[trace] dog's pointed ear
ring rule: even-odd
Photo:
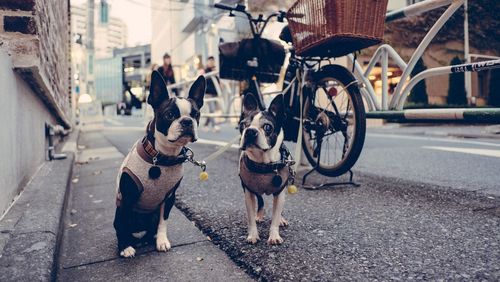
[[[243,102],[243,112],[245,115],[258,109],[258,104],[257,100],[254,95],[255,94],[249,93],[248,93],[244,95]]]
[[[190,99],[194,101],[198,108],[200,110],[203,105],[204,101],[203,101],[205,93],[206,87],[206,80],[204,76],[199,76],[195,82],[194,82],[189,91],[188,99]]]
[[[285,110],[284,112],[285,107],[284,102],[284,98],[282,94],[278,94],[272,101],[269,107],[269,111],[280,123],[284,122],[285,116]]]
[[[152,72],[151,77],[150,92],[147,101],[153,108],[154,109],[158,108],[161,104],[163,102],[168,99],[169,99],[169,95],[166,84],[164,80],[159,72],[155,70],[155,71]]]

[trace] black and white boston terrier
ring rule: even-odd
[[[201,75],[191,87],[187,98],[176,97],[169,94],[164,81],[160,74],[156,71],[152,73],[150,91],[147,102],[151,105],[154,111],[154,117],[147,128],[145,137],[137,141],[121,165],[117,179],[116,210],[114,222],[118,243],[118,251],[121,257],[134,257],[136,244],[143,242],[147,243],[156,241],[156,250],[161,251],[167,251],[172,247],[167,237],[167,228],[166,221],[174,204],[176,191],[183,177],[183,168],[182,163],[187,159],[186,146],[189,142],[195,142],[197,138],[197,129],[200,117],[200,110],[203,105],[206,83],[205,78]]]
[[[284,160],[288,151],[283,143],[284,136],[283,125],[285,119],[283,95],[279,95],[274,98],[267,110],[259,110],[257,99],[250,93],[243,98],[243,110],[240,125],[241,140],[240,145],[242,152],[240,159],[239,175],[245,192],[245,202],[247,211],[248,231],[247,242],[254,244],[260,239],[257,228],[256,221],[262,221],[264,217],[264,206],[262,194],[274,195],[272,218],[269,237],[267,243],[272,245],[281,244],[283,240],[279,233],[279,227],[289,225],[282,215],[286,192],[284,190],[290,178],[290,172]],[[258,201],[258,207],[256,203],[256,197]]]

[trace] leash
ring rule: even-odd
[[[204,161],[206,162],[214,160],[220,156],[220,155],[226,151],[231,148],[232,145],[238,141],[239,141],[240,137],[240,134],[238,134],[225,145],[223,146],[213,153],[206,157]]]
[[[221,155],[230,148],[235,143],[240,140],[240,136],[239,134],[236,136],[219,149],[208,156],[202,161],[198,161],[194,159],[194,153],[190,148],[186,147],[184,148],[187,148],[186,153],[185,151],[186,160],[196,166],[200,167],[202,171],[200,172],[199,179],[202,181],[206,181],[208,178],[208,172],[206,172],[207,164],[207,162],[211,161],[215,159]]]

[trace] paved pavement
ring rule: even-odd
[[[138,249],[138,255],[133,259],[122,259],[117,256],[115,233],[112,225],[115,208],[115,180],[117,171],[123,156],[99,131],[81,133],[78,144],[81,150],[77,157],[71,187],[58,270],[58,281],[116,281],[120,280],[137,281],[244,281],[251,280],[246,273],[235,265],[225,254],[215,246],[175,207],[168,222],[169,237],[173,248],[167,253],[157,253],[153,246],[148,246]]]
[[[284,215],[292,224],[281,232],[285,242],[282,246],[267,246],[264,240],[253,247],[245,242],[246,229],[244,201],[237,173],[237,150],[230,150],[209,164],[209,181],[201,183],[197,179],[198,169],[186,164],[186,175],[179,193],[177,207],[235,262],[255,278],[263,280],[394,280],[428,279],[465,280],[500,280],[500,202],[498,140],[488,139],[462,139],[412,134],[395,129],[384,131],[370,129],[362,156],[355,169],[355,180],[362,186],[310,191],[300,189],[298,194],[288,196]],[[127,152],[132,143],[143,134],[141,121],[118,119],[118,123],[108,125],[103,135],[122,152]],[[224,127],[220,133],[201,133],[201,138],[219,141],[229,140],[236,132]],[[217,146],[199,143],[192,146],[200,160],[215,150]],[[270,219],[267,215],[267,221],[258,226],[262,238],[267,238]],[[318,183],[331,180],[316,175],[310,180]]]

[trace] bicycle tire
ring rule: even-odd
[[[366,131],[366,117],[364,105],[357,82],[347,87],[345,92],[349,95],[354,110],[355,122],[353,141],[346,156],[336,165],[332,166],[325,166],[321,164],[321,156],[324,152],[320,153],[320,162],[316,169],[320,174],[331,177],[339,176],[349,171],[357,161],[361,153],[364,143]],[[337,65],[328,65],[313,74],[314,85],[323,80],[330,78],[335,80],[346,86],[356,80],[351,72],[344,67]],[[309,163],[315,168],[317,161],[309,147],[307,147],[310,140],[305,140],[309,137],[307,131],[303,127],[302,142],[302,148]],[[303,120],[310,118],[311,108],[310,109],[312,95],[307,95],[304,104]],[[311,90],[316,91],[317,88]]]

